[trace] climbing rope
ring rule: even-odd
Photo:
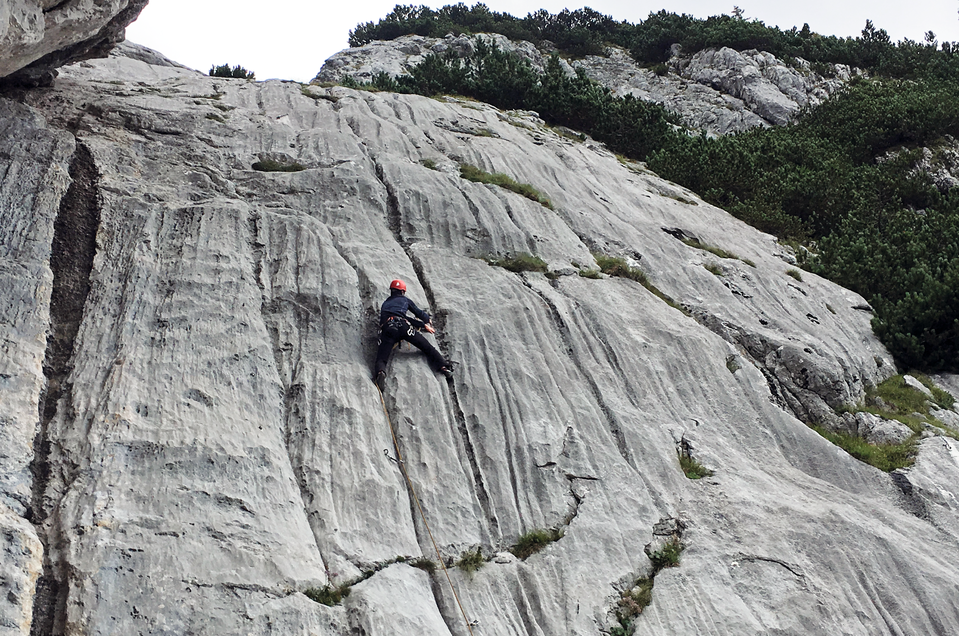
[[[473,636],[471,625],[450,576],[431,531],[421,504],[405,466],[395,432],[385,402],[382,390],[377,386],[384,412],[388,422],[396,454],[396,461],[401,469],[420,514],[440,564],[446,577],[454,597],[461,612],[470,635]]]

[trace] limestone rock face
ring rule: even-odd
[[[753,112],[767,122],[776,125],[783,125],[789,122],[802,106],[818,103],[845,83],[842,79],[825,79],[811,72],[808,65],[801,61],[799,70],[787,66],[770,53],[753,50],[739,52],[726,47],[715,50],[707,50],[696,53],[689,61],[677,60],[682,76],[700,84],[710,86],[725,94],[741,100]],[[839,67],[840,74],[844,79],[849,80],[849,68]]]
[[[792,120],[802,107],[817,104],[844,85],[857,71],[842,65],[830,65],[833,78],[826,78],[812,71],[808,62],[799,59],[794,66],[788,66],[770,53],[751,50],[740,52],[727,48],[705,50],[689,56],[676,53],[661,73],[639,66],[626,51],[617,47],[608,47],[606,56],[589,56],[571,63],[560,61],[571,75],[576,67],[584,69],[590,78],[608,87],[616,95],[630,94],[637,98],[662,104],[681,117],[687,127],[713,134],[728,134],[759,126],[783,125]],[[473,52],[472,38],[450,35],[443,39],[410,35],[391,41],[375,41],[361,47],[347,49],[328,59],[314,80],[320,82],[338,82],[348,75],[360,82],[369,82],[377,73],[384,72],[395,76],[405,74],[431,53],[464,55]],[[537,49],[532,43],[512,40],[498,34],[480,34],[482,38],[529,61],[534,68],[543,69],[551,51]]]
[[[125,27],[136,19],[148,0],[99,0],[95,2],[80,0],[8,0],[0,8],[0,79],[17,73],[19,82],[30,84],[48,83],[55,74],[55,69],[61,65],[93,57],[105,57],[112,47],[123,40]]]
[[[595,635],[614,626],[619,597],[652,569],[646,548],[681,530],[682,561],[656,574],[652,603],[634,622],[637,634],[959,634],[958,454],[950,438],[924,439],[915,470],[890,476],[853,459],[802,422],[840,423],[834,411],[896,371],[889,355],[872,334],[862,297],[808,273],[795,282],[776,241],[595,143],[562,137],[529,113],[506,113],[476,102],[218,78],[123,56],[68,66],[53,88],[25,93],[25,105],[0,99],[0,290],[2,494],[25,550],[2,549],[6,586],[28,591],[41,550],[28,540],[32,530],[44,545],[32,611],[34,634],[467,634],[544,634]],[[395,351],[382,399],[370,378],[379,306],[396,277],[406,280],[411,298],[435,315],[437,346],[456,363],[452,381],[432,372],[418,351]],[[633,279],[576,275],[596,267],[593,252],[619,256],[641,269],[674,307]],[[462,162],[538,188],[554,210],[506,190],[461,179]],[[476,257],[525,253],[540,255],[557,275],[508,272]],[[504,557],[522,534],[551,527],[563,536],[526,559]],[[5,634],[27,634],[28,600],[18,591],[0,609]],[[486,562],[472,574],[450,567],[465,621],[434,551],[446,565],[477,549]],[[716,475],[693,482],[683,475],[677,449],[691,450]],[[326,586],[353,585],[342,602],[328,608],[302,593]],[[251,164],[267,157],[303,170],[260,173]],[[721,258],[683,242],[684,237],[733,252],[742,259]],[[433,560],[433,574],[407,565],[419,558]]]
[[[0,562],[3,568],[3,574],[0,578],[0,634],[14,636],[30,633],[33,603],[36,585],[42,569],[43,548],[35,530],[32,525],[4,505],[0,503]]]

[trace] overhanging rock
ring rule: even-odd
[[[56,75],[56,69],[63,65],[88,58],[105,57],[113,47],[124,39],[125,27],[136,19],[140,12],[147,5],[147,0],[104,0],[97,2],[87,2],[80,0],[9,0],[0,10],[0,79],[3,83],[33,86],[49,84]]]

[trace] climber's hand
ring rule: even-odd
[[[428,323],[424,325],[423,329],[429,333],[435,333],[435,328],[430,324]]]

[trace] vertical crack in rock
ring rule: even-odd
[[[579,514],[579,508],[585,500],[585,494],[581,495],[576,492],[575,485],[576,480],[589,481],[600,481],[599,477],[589,476],[583,476],[566,473],[565,477],[569,483],[569,493],[573,501],[569,511],[564,518],[563,524],[568,527]]]
[[[376,176],[387,192],[387,221],[396,241],[404,250],[425,293],[430,307],[434,308],[437,331],[436,337],[441,351],[445,353],[448,349],[444,335],[446,323],[445,312],[436,310],[436,299],[420,261],[410,249],[410,243],[403,238],[402,219],[398,199],[393,188],[386,177],[383,167],[373,158]],[[457,394],[454,381],[450,379],[448,383],[453,410],[453,414],[471,470],[478,501],[489,524],[491,533],[497,536],[499,526],[481,470],[476,458],[475,448],[470,436],[466,419]]]
[[[551,318],[556,326],[562,340],[563,345],[577,370],[587,383],[594,400],[606,419],[608,429],[615,441],[618,451],[625,461],[635,470],[639,470],[628,448],[621,424],[613,411],[606,402],[602,395],[602,391],[575,352],[571,331],[555,305],[541,292],[532,287],[524,278],[524,284],[531,290],[540,297],[549,310]]]
[[[34,478],[33,501],[27,517],[38,529],[44,548],[43,572],[38,581],[34,603],[31,634],[37,636],[63,633],[68,586],[67,566],[55,555],[63,549],[66,539],[59,525],[58,509],[50,484],[54,470],[69,472],[73,470],[63,458],[58,458],[56,468],[50,458],[56,440],[52,439],[51,424],[55,417],[68,421],[74,418],[72,407],[72,386],[68,380],[74,366],[72,358],[86,300],[90,290],[90,276],[96,251],[96,235],[100,222],[99,177],[91,151],[78,141],[69,171],[72,182],[61,201],[54,227],[50,265],[53,275],[53,285],[50,304],[50,324],[43,368],[47,387],[40,401],[40,425],[34,445],[35,456],[31,466]]]
[[[263,264],[266,244],[259,240],[260,233],[258,225],[261,218],[257,212],[251,212],[248,218],[248,244],[251,249],[255,282],[261,294],[260,313],[266,329],[270,337],[271,347],[277,371],[283,390],[283,440],[291,470],[295,476],[298,490],[300,494],[304,516],[309,520],[310,514],[308,503],[312,500],[312,494],[308,491],[302,469],[294,457],[291,447],[292,442],[291,423],[294,417],[299,417],[298,403],[305,389],[303,385],[293,382],[299,362],[291,370],[289,383],[283,376],[283,352],[279,339],[279,334],[270,313],[277,311],[275,301],[266,302],[263,275]],[[299,325],[300,346],[298,351],[302,351],[302,337],[306,330],[303,325]],[[316,536],[311,523],[310,526],[319,547],[321,538]]]

